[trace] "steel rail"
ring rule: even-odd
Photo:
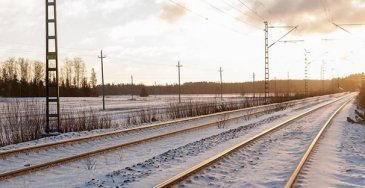
[[[174,186],[183,181],[194,174],[209,166],[236,151],[256,141],[261,138],[270,134],[289,124],[314,112],[320,109],[330,105],[343,99],[349,96],[344,96],[346,97],[341,97],[341,98],[324,104],[318,107],[313,108],[305,112],[287,120],[257,135],[252,137],[249,139],[230,148],[214,156],[183,172],[159,184],[154,187],[156,188],[166,188]]]
[[[75,161],[83,159],[87,157],[91,157],[120,149],[129,147],[135,145],[141,144],[155,140],[161,139],[167,137],[180,134],[191,131],[204,128],[215,125],[223,120],[218,120],[192,127],[159,135],[141,139],[139,140],[125,143],[99,149],[67,157],[62,158],[47,162],[13,170],[1,173],[0,174],[0,180],[7,179],[37,171],[52,167],[57,166]],[[263,110],[265,111],[256,112],[235,117],[230,118],[223,121],[231,121],[260,114],[269,111],[269,110]],[[333,101],[334,102],[342,99],[347,96],[345,96]],[[330,102],[325,104],[325,106],[333,102]],[[225,114],[224,112],[219,114]],[[275,109],[270,109],[271,111]]]
[[[285,188],[290,188],[294,187],[298,177],[306,163],[309,159],[314,149],[318,143],[319,139],[323,136],[324,133],[332,123],[333,120],[338,114],[351,100],[350,100],[345,103],[332,114],[332,115],[321,129],[314,139],[313,140],[295,169],[291,175],[285,186]]]
[[[235,110],[206,115],[189,118],[172,121],[143,126],[129,129],[113,131],[111,132],[92,135],[75,138],[43,144],[32,146],[3,151],[0,152],[0,159],[8,157],[9,155],[13,155],[26,152],[37,151],[45,149],[60,147],[62,146],[76,144],[81,142],[85,142],[100,139],[126,134],[134,132],[165,127],[170,126],[181,123],[186,123],[206,118],[214,117],[218,117],[223,115],[228,114],[236,113],[264,108],[279,106],[277,108],[281,105],[291,104],[295,105],[296,103],[300,104],[306,102],[321,99],[316,97],[317,98],[311,98],[304,100],[300,100],[290,101],[282,103],[276,103],[268,105],[260,106],[253,107]],[[276,109],[272,109],[260,111],[260,113],[264,113]],[[250,114],[253,115],[258,115],[256,114]],[[242,116],[238,118],[243,118]]]

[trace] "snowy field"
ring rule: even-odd
[[[122,95],[120,96],[106,96],[105,101],[106,109],[110,111],[127,111],[146,108],[166,106],[172,103],[178,103],[178,95],[153,95],[148,97],[144,97],[134,96],[132,101],[132,97],[128,95]],[[98,111],[102,110],[102,97],[84,97],[76,98],[70,97],[68,98],[60,98],[61,106],[62,111],[66,112],[71,111],[79,111],[92,109]],[[221,101],[220,96],[214,95],[182,95],[182,102],[204,102]],[[36,103],[40,105],[45,105],[45,98],[0,98],[0,109],[2,110],[4,106],[8,103],[15,102],[15,101],[27,103]],[[223,101],[239,101],[245,98],[238,94],[230,94],[228,95],[224,95]],[[249,94],[244,97],[251,97]]]
[[[60,104],[61,112],[64,116],[68,114],[79,114],[82,112],[91,112],[102,115],[108,115],[112,120],[120,122],[134,115],[142,110],[149,110],[153,109],[163,115],[168,107],[173,104],[177,104],[179,100],[177,95],[160,95],[145,97],[134,96],[134,100],[131,100],[131,96],[121,95],[123,96],[106,96],[105,101],[106,111],[102,111],[102,97],[60,98]],[[16,109],[20,113],[26,111],[34,111],[36,115],[41,115],[45,113],[45,98],[0,98],[0,118],[6,118],[6,114],[10,113],[14,113],[11,109],[15,108],[18,106],[22,106],[22,108]],[[243,101],[252,100],[251,95],[242,96],[238,94],[230,94],[228,95],[224,95],[223,102],[219,96],[215,95],[182,95],[182,103],[191,103],[195,105],[203,104],[229,103],[238,103]]]
[[[78,161],[0,182],[0,187],[127,187],[152,187],[190,167],[199,163],[231,146],[243,141],[287,119],[326,102],[336,100],[336,98],[325,98],[320,101],[314,101],[296,105],[279,111],[275,111],[261,115],[255,118],[243,119],[228,123],[223,129],[213,126],[130,147],[91,158],[87,160]],[[223,187],[227,186],[238,187],[242,185],[249,186],[262,186],[267,187],[282,186],[285,178],[295,166],[293,164],[296,160],[291,154],[298,156],[306,149],[300,140],[310,140],[311,136],[316,132],[326,119],[343,101],[342,100],[327,107],[321,113],[313,114],[280,132],[274,134],[216,166],[212,169],[182,183],[190,187]],[[89,148],[95,149],[99,147],[147,137],[203,123],[215,119],[209,119],[202,121],[186,123],[166,128],[140,132],[93,142],[31,153],[23,156],[19,155],[0,161],[0,173],[10,169],[16,169],[25,165],[36,164],[40,161],[75,154]],[[326,179],[335,185],[363,185],[365,173],[361,169],[364,165],[364,147],[358,144],[356,148],[357,155],[344,158],[354,160],[344,160],[345,165],[340,165],[349,173],[355,174],[357,178],[337,178],[339,176],[328,176]],[[337,134],[337,138],[341,135],[341,141],[349,142],[347,134],[358,137],[361,142],[361,134],[365,132],[364,126],[358,125],[352,125],[348,130]],[[348,125],[340,118],[350,115],[354,105],[350,104],[340,114],[332,127]],[[88,170],[86,164],[91,161],[95,163],[95,169]],[[41,143],[43,141],[32,141],[30,145]],[[351,148],[358,142],[350,141]],[[17,148],[16,144],[8,149]],[[360,164],[350,164],[355,161]],[[19,144],[19,148],[25,144]],[[314,177],[303,177],[307,179]],[[272,159],[273,155],[278,156]]]
[[[305,111],[330,101],[335,101],[337,97],[328,97],[320,100],[302,103],[278,111],[274,111],[251,118],[242,119],[227,123],[223,129],[213,126],[133,146],[90,158],[86,160],[78,161],[0,182],[0,187],[139,187],[152,187],[226,149]],[[267,137],[216,165],[181,183],[188,187],[224,187],[228,185],[232,187],[252,186],[257,187],[282,187],[286,179],[294,168],[298,158],[302,155],[308,142],[326,120],[345,100],[340,100],[316,113],[297,121],[283,130]],[[321,144],[314,158],[314,162],[318,161],[323,166],[329,166],[328,171],[322,174],[323,178],[316,177],[318,169],[313,169],[313,175],[308,173],[300,179],[304,187],[311,187],[324,179],[329,181],[323,186],[364,186],[365,173],[363,169],[365,164],[364,155],[365,151],[364,144],[365,126],[347,123],[344,117],[353,116],[354,103],[351,103],[340,113],[322,141],[325,142],[328,138],[331,147],[327,148],[325,143]],[[208,118],[203,120],[180,124],[169,127],[138,132],[83,144],[79,144],[21,155],[17,155],[0,161],[0,171],[3,172],[10,169],[16,169],[25,165],[30,165],[64,156],[73,155],[86,150],[91,150],[111,145],[156,135],[175,130],[186,128],[212,120]],[[48,142],[52,142],[52,138],[5,147],[0,149],[9,149]],[[70,133],[54,139],[59,140],[80,136],[75,133]],[[87,167],[89,162],[95,163],[95,168],[88,171]],[[315,159],[321,151],[324,162],[320,162],[321,158]],[[329,153],[335,155],[331,160],[327,160]],[[331,137],[331,129],[336,129]],[[96,134],[96,132],[83,134]],[[338,139],[333,142],[334,137]],[[320,168],[319,164],[314,166]]]
[[[102,111],[102,97],[88,98],[61,98],[61,126],[57,127],[56,120],[52,118],[51,129],[58,129],[64,132],[75,132],[105,128],[127,128],[139,126],[145,123],[164,121],[180,118],[190,117],[195,115],[188,115],[188,113],[193,112],[197,115],[205,115],[206,110],[212,111],[222,109],[230,110],[247,107],[248,105],[259,104],[260,98],[253,99],[248,97],[243,97],[239,95],[225,95],[225,99],[218,98],[214,95],[183,95],[181,104],[178,103],[178,97],[175,95],[160,95],[143,98],[135,96],[133,101],[130,96],[106,96],[106,110]],[[0,124],[2,125],[0,131],[0,146],[31,140],[35,138],[40,138],[39,133],[35,136],[26,136],[23,131],[28,127],[33,127],[35,130],[38,125],[41,130],[37,132],[42,132],[45,126],[45,98],[0,98]],[[84,119],[88,122],[87,125],[82,124]],[[26,135],[30,135],[36,131],[31,131]],[[57,109],[54,105],[51,109]],[[51,114],[55,112],[51,110]]]

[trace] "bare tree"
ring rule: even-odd
[[[82,85],[83,79],[85,76],[86,72],[85,68],[85,64],[83,60],[80,58],[74,58],[73,63],[75,77],[74,78],[74,83],[77,88],[80,88]]]
[[[94,68],[91,69],[90,83],[92,87],[92,88],[96,88],[97,80],[96,73]]]
[[[65,74],[66,86],[69,87],[73,84],[71,84],[72,80],[73,66],[73,61],[69,59],[66,59],[64,64],[63,68],[65,72]]]
[[[16,60],[14,58],[10,58],[4,62],[2,66],[3,79],[6,81],[13,80],[17,80],[18,78],[18,72],[16,64]]]
[[[43,63],[39,61],[35,61],[34,63],[33,70],[34,78],[34,82],[37,86],[38,85],[44,80],[45,71],[45,68]]]
[[[20,66],[20,80],[25,83],[29,82],[30,78],[30,65],[29,60],[27,60],[23,58],[19,58],[18,61],[18,62]]]

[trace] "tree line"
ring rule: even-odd
[[[357,91],[362,83],[361,79],[358,77],[351,76],[343,78],[336,78],[329,80],[308,80],[308,93],[317,94],[322,92],[325,93],[331,93],[347,91]],[[178,85],[176,84],[154,85],[146,86],[142,84],[133,85],[129,84],[109,84],[105,85],[105,95],[132,95],[130,94],[138,95],[142,89],[146,89],[149,95],[168,95],[177,94],[178,90]],[[305,94],[305,80],[270,80],[270,93],[286,94],[288,93]],[[251,82],[231,83],[223,83],[223,88],[222,90],[224,94],[241,94],[264,93],[264,81],[256,81],[255,83]],[[214,94],[219,95],[221,92],[221,84],[217,82],[189,82],[181,85],[181,94]],[[98,91],[100,94],[102,90],[100,85],[97,85]],[[365,74],[358,74],[363,76],[365,79]]]
[[[10,58],[0,63],[0,96],[5,97],[45,97],[45,80],[46,68],[45,63],[38,61],[33,61],[23,58]],[[96,87],[97,81],[95,70],[91,68],[91,73],[89,79],[87,76],[87,72],[85,62],[80,58],[75,58],[71,59],[66,59],[60,70],[60,96],[65,97],[98,96]],[[50,80],[54,79],[56,75],[50,75]]]
[[[10,58],[0,63],[0,96],[5,97],[45,97],[45,63],[38,61],[33,61],[22,58]],[[60,96],[65,97],[85,97],[98,96],[102,94],[102,89],[101,85],[97,85],[97,76],[94,69],[91,69],[89,76],[85,62],[80,58],[76,57],[71,59],[66,59],[63,63],[60,69]],[[146,86],[142,84],[133,85],[121,83],[123,84],[105,84],[105,95],[131,95],[129,94],[148,96],[148,95],[177,94],[178,88],[177,84],[154,85]],[[355,74],[342,78],[335,78],[331,80],[308,80],[309,93],[351,91],[357,91],[365,77],[364,73],[359,74]],[[264,93],[264,81],[255,81],[257,82],[223,83],[223,94],[234,94],[260,93]],[[217,82],[190,82],[182,84],[181,88],[182,94],[214,94],[219,95],[221,91],[221,85]],[[305,89],[305,84],[304,80],[270,80],[270,92],[275,93],[294,93],[303,94]],[[50,75],[50,80],[54,79],[54,75]]]

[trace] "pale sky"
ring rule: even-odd
[[[264,20],[268,20],[271,26],[298,25],[298,29],[282,40],[304,40],[304,42],[290,43],[277,43],[270,50],[270,66],[271,78],[286,79],[288,71],[293,79],[304,79],[304,48],[311,52],[307,59],[317,59],[309,67],[309,76],[313,79],[319,79],[321,62],[326,62],[326,79],[338,74],[345,75],[355,72],[364,72],[365,47],[364,26],[342,26],[347,32],[331,24],[365,24],[365,0],[170,0],[58,0],[58,13],[59,51],[61,64],[65,58],[80,57],[84,59],[89,68],[95,67],[100,81],[100,62],[97,58],[102,48],[107,57],[104,68],[106,83],[128,83],[132,74],[137,83],[153,84],[156,80],[158,84],[177,83],[177,61],[183,63],[182,74],[182,82],[199,81],[219,81],[219,66],[224,69],[223,78],[225,82],[238,82],[251,80],[252,71],[258,80],[264,80]],[[12,56],[45,61],[45,0],[0,0],[0,62]],[[270,45],[288,31],[287,29],[269,29]]]

